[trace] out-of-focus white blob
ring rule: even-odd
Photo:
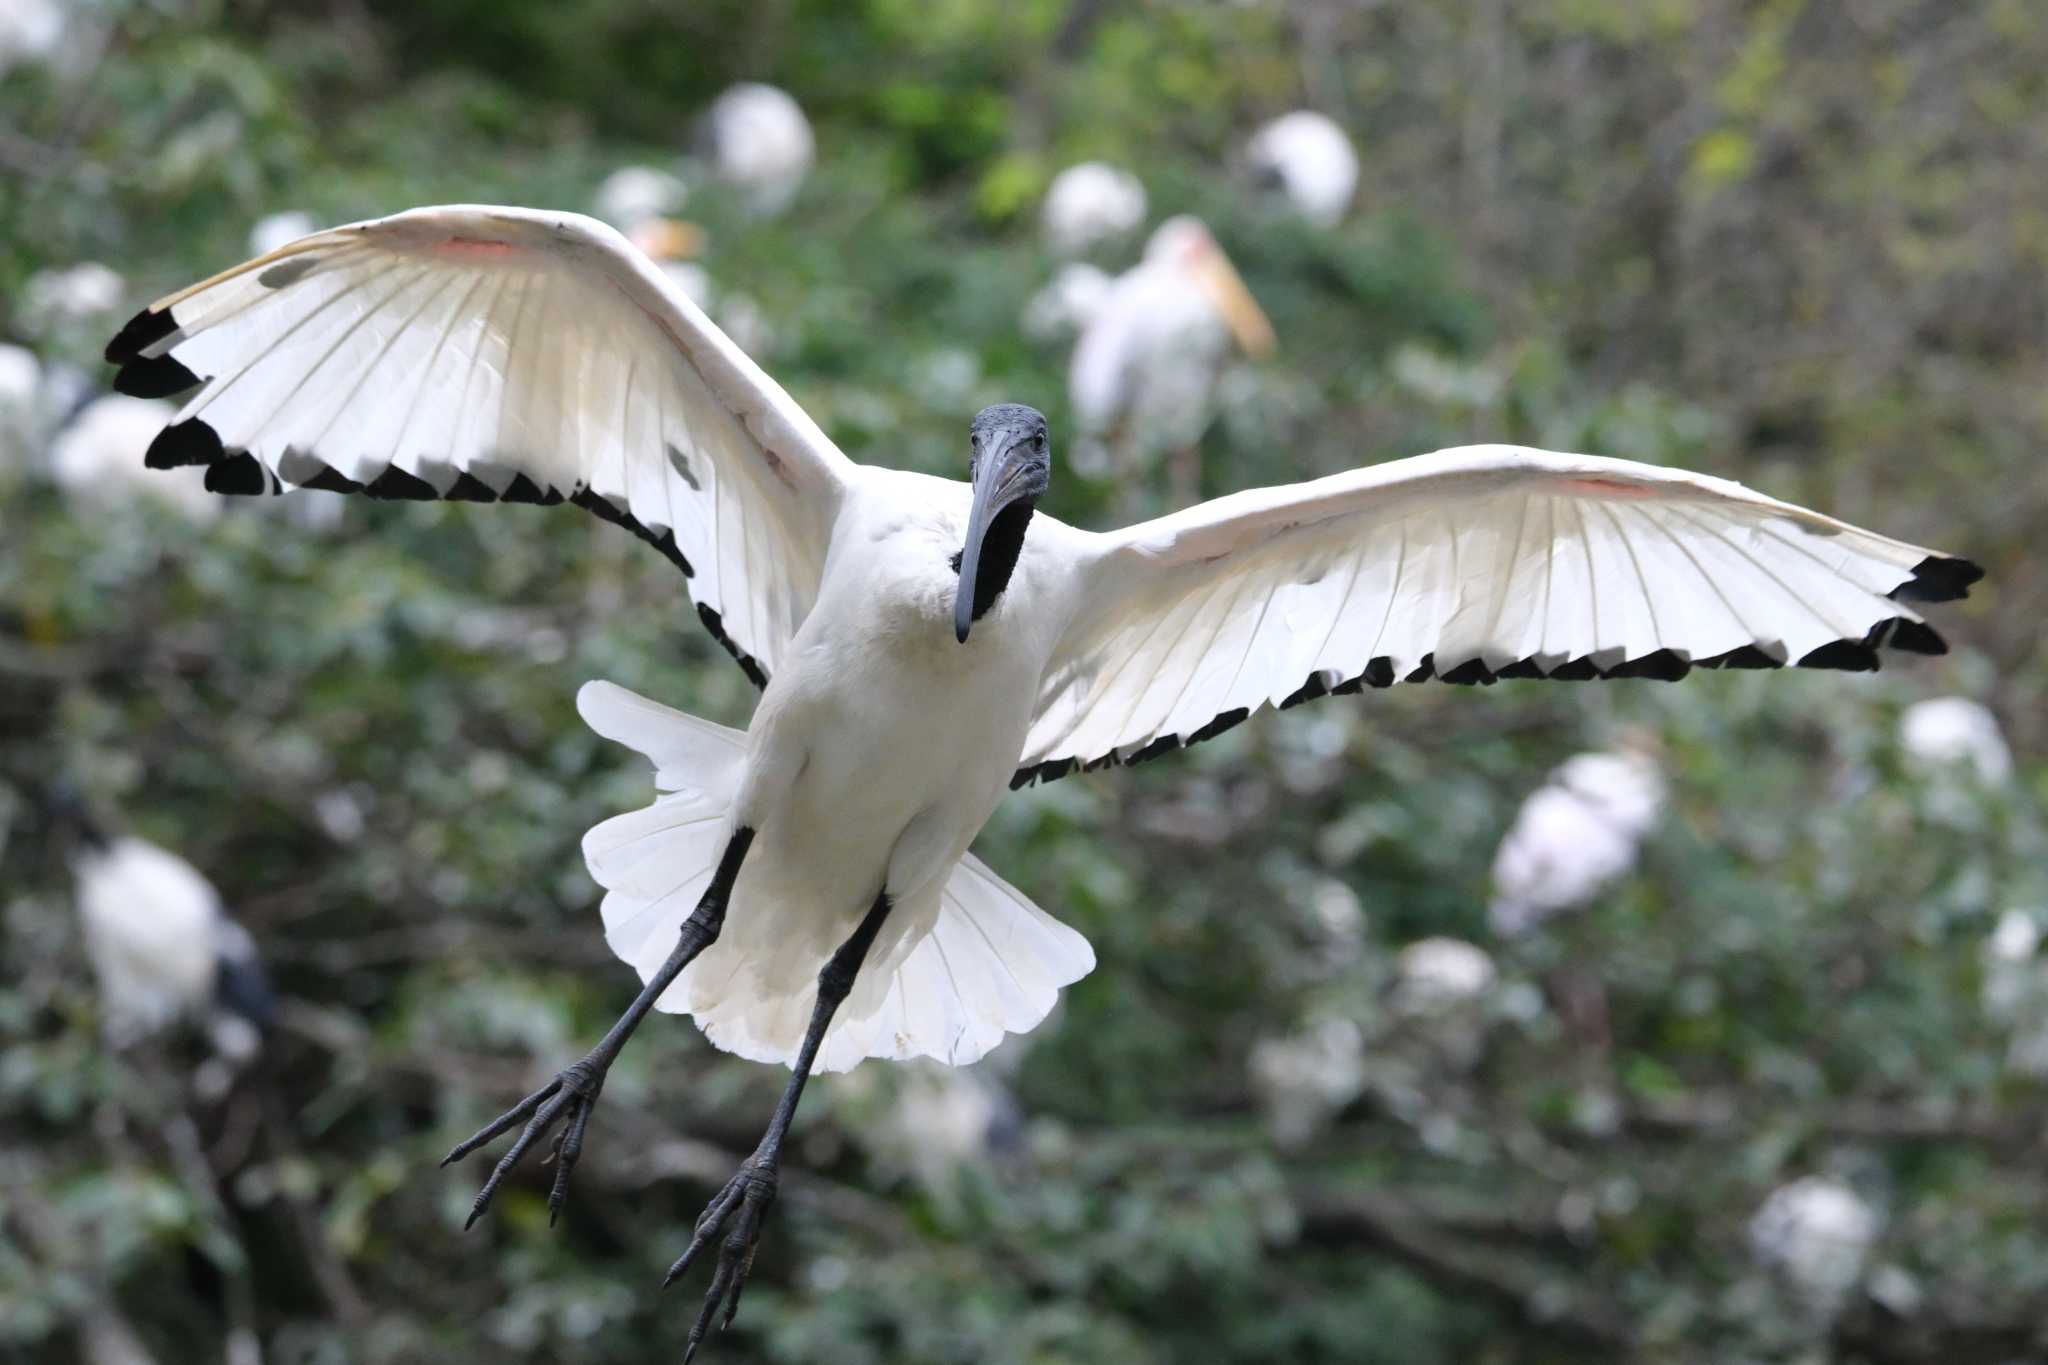
[[[815,144],[811,126],[794,98],[776,87],[759,83],[743,83],[730,87],[713,102],[705,119],[711,160],[718,178],[740,188],[752,213],[769,217],[784,210],[793,199],[814,162]]]
[[[1363,1040],[1358,1027],[1352,1020],[1328,1017],[1289,1037],[1263,1039],[1254,1044],[1249,1057],[1250,1080],[1263,1108],[1274,1140],[1282,1146],[1299,1146],[1327,1125],[1329,1119],[1363,1090],[1366,1077]]]
[[[646,220],[672,215],[680,211],[687,198],[687,185],[680,177],[660,169],[643,165],[629,165],[614,171],[600,184],[593,201],[595,215],[625,233]]]
[[[2006,1059],[2007,1068],[2015,1074],[2036,1078],[2048,1077],[2048,965],[2038,956],[2042,937],[2039,919],[2026,909],[2008,909],[1981,947],[1982,974],[1981,1004],[1987,1018],[2010,1030]]]
[[[1313,225],[1326,228],[1341,221],[1349,207],[1358,180],[1359,162],[1349,138],[1332,119],[1312,111],[1296,111],[1270,122],[1253,135],[1246,147],[1246,158],[1260,184],[1281,194],[1296,213]]]
[[[1816,1310],[1832,1313],[1861,1278],[1867,1258],[1882,1229],[1879,1213],[1844,1183],[1824,1176],[1806,1176],[1774,1191],[1753,1216],[1748,1228],[1752,1253],[1760,1264],[1778,1273]]]
[[[1950,696],[1924,700],[1907,707],[1900,720],[1900,742],[1906,754],[1917,765],[1928,770],[1968,765],[1986,785],[2004,782],[2011,773],[2011,755],[1996,716],[1984,705],[1964,697]]]
[[[1018,1106],[1000,1082],[982,1068],[957,1068],[922,1061],[906,1064],[896,1082],[895,1102],[887,1114],[878,1145],[883,1155],[929,1188],[943,1189],[961,1167],[986,1161],[994,1153],[1014,1143],[1022,1128]]]
[[[707,270],[695,261],[675,259],[661,259],[657,261],[664,274],[699,308],[708,312],[712,305],[715,293],[711,278]]]
[[[1062,170],[1049,186],[1041,211],[1041,226],[1049,250],[1060,256],[1077,256],[1102,243],[1135,230],[1146,218],[1147,200],[1143,186],[1132,174],[1102,162],[1083,162]]]
[[[310,214],[299,210],[287,210],[269,214],[259,219],[250,229],[247,245],[252,256],[262,256],[319,230],[320,225]]]
[[[0,6],[0,74],[26,63],[51,61],[59,53],[65,37],[68,7],[64,0],[6,0]]]
[[[738,292],[730,292],[719,296],[715,314],[718,325],[739,348],[757,361],[764,361],[773,354],[779,339],[774,325],[751,295]]]
[[[61,337],[70,327],[99,320],[118,311],[123,305],[127,286],[121,274],[98,262],[85,262],[66,268],[37,271],[24,283],[19,300],[18,323],[32,337]]]
[[[154,471],[145,467],[144,454],[159,432],[172,421],[178,409],[167,401],[110,395],[92,401],[50,442],[49,474],[76,508],[113,508],[140,497],[153,499],[198,524],[210,523],[219,515],[221,499],[204,488],[204,468],[194,467]]]
[[[138,838],[122,837],[82,846],[72,858],[76,899],[87,948],[99,986],[106,1037],[111,1046],[125,1047],[183,1020],[204,1023],[218,1051],[232,1064],[253,1057],[270,1010],[269,988],[252,938],[225,914],[215,888],[185,859]]]
[[[1400,952],[1394,995],[1396,1006],[1404,1012],[1418,1014],[1441,1011],[1474,1000],[1489,990],[1497,977],[1494,964],[1488,953],[1471,943],[1448,937],[1434,937],[1413,942]]]
[[[0,471],[17,473],[29,465],[40,448],[44,424],[42,407],[43,395],[42,367],[35,354],[24,347],[0,344]]]
[[[1555,915],[1581,905],[1633,867],[1641,839],[1653,826],[1664,804],[1664,782],[1655,761],[1646,754],[1625,750],[1581,754],[1562,764],[1524,804],[1496,854],[1493,869],[1494,899],[1488,912],[1493,931],[1507,938],[1527,933]]]
[[[1110,292],[1112,277],[1096,266],[1083,262],[1069,262],[1062,265],[1051,280],[1028,299],[1021,320],[1022,331],[1035,340],[1049,342],[1067,339],[1079,334],[1098,312]]]

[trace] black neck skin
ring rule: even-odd
[[[1020,556],[1028,524],[1035,510],[1036,498],[1021,498],[1002,508],[988,526],[983,538],[981,555],[977,570],[971,620],[979,622],[1008,586]],[[952,559],[952,566],[957,575],[961,567],[961,552],[956,552]]]

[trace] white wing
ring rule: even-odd
[[[1406,681],[1489,683],[1498,678],[1682,677],[1692,666],[1876,669],[1878,646],[1941,654],[1946,645],[1903,601],[1959,598],[1982,573],[1975,565],[1870,533],[1720,479],[1626,461],[1501,446],[1452,449],[1291,486],[1242,492],[1100,538],[1078,570],[1071,618],[1045,676],[1016,784],[1100,763],[1135,761],[1219,734],[1258,708]]]
[[[122,367],[114,387],[137,396],[166,396],[205,383],[147,452],[151,468],[207,464],[207,487],[222,493],[262,493],[300,486],[392,498],[576,503],[654,543],[686,572],[701,616],[759,683],[774,668],[815,598],[830,531],[851,465],[795,403],[613,229],[581,215],[479,206],[430,207],[315,234],[162,300],[132,320],[106,351]]]

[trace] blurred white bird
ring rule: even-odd
[[[1348,137],[1335,122],[1322,114],[1304,110],[1287,114],[1263,126],[1247,143],[1246,158],[1259,185],[1278,193],[1297,214],[1316,227],[1330,228],[1343,218],[1351,202],[1359,172],[1358,158]]]
[[[1654,824],[1663,806],[1664,783],[1655,760],[1641,751],[1621,750],[1580,754],[1562,764],[1524,804],[1496,854],[1493,869],[1494,899],[1488,912],[1493,930],[1506,938],[1526,933],[1560,912],[1582,905],[1634,865],[1638,844]]]
[[[1955,695],[1922,700],[1906,708],[1900,722],[1900,744],[1909,758],[1926,770],[1966,765],[1985,784],[2003,783],[2010,775],[2013,760],[1996,716],[1979,702]]]
[[[252,225],[248,238],[248,248],[252,255],[265,255],[317,230],[318,224],[310,214],[299,210],[286,210],[265,215]]]
[[[1111,293],[1113,278],[1099,267],[1083,262],[1068,262],[1061,265],[1050,282],[1042,287],[1028,300],[1020,321],[1023,332],[1035,340],[1047,342],[1064,340],[1078,335],[1097,315]]]
[[[1326,1017],[1289,1036],[1261,1039],[1253,1045],[1248,1058],[1250,1080],[1276,1144],[1297,1147],[1321,1130],[1335,1114],[1363,1091],[1366,1080],[1364,1041],[1358,1025],[1348,1018]]]
[[[172,479],[144,467],[143,456],[164,426],[176,416],[176,406],[166,401],[111,394],[92,400],[50,440],[47,472],[75,506],[104,509],[142,498],[167,507],[196,524],[210,524],[220,515],[221,501],[207,492],[203,469],[172,470]]]
[[[1781,1273],[1812,1309],[1832,1313],[1861,1278],[1865,1264],[1883,1226],[1878,1212],[1846,1184],[1825,1176],[1806,1176],[1774,1190],[1750,1220],[1749,1233],[1752,1253],[1760,1264]]]
[[[1399,954],[1394,996],[1396,1007],[1407,1013],[1429,1013],[1455,1006],[1483,995],[1492,985],[1497,973],[1491,957],[1476,945],[1451,937],[1431,937],[1407,945]]]
[[[1073,458],[1077,467],[1098,477],[1114,472],[1128,479],[1162,452],[1173,455],[1174,492],[1180,501],[1197,493],[1199,471],[1194,450],[1214,415],[1212,393],[1233,341],[1250,356],[1263,357],[1275,347],[1272,327],[1210,231],[1196,218],[1180,216],[1163,223],[1149,240],[1141,262],[1117,278],[1078,340],[1069,369],[1069,394],[1077,429]]]
[[[63,0],[8,0],[0,6],[0,75],[25,63],[48,61],[62,50],[69,7]]]
[[[0,344],[0,470],[18,472],[33,462],[40,449],[44,422],[42,410],[43,394],[42,367],[35,353],[22,346]]]
[[[740,188],[751,212],[769,217],[783,211],[794,198],[813,163],[815,150],[812,129],[796,100],[781,89],[761,83],[743,83],[728,88],[712,103],[705,117],[704,134],[712,164],[719,179]]]
[[[1134,175],[1102,162],[1083,162],[1062,170],[1050,184],[1041,211],[1042,229],[1048,249],[1058,256],[1078,256],[1105,242],[1135,230],[1144,220],[1148,203],[1144,188]]]
[[[990,1067],[967,1069],[945,1067],[927,1061],[909,1064],[895,1081],[894,1100],[877,1135],[879,1153],[932,1190],[944,1190],[961,1167],[986,1162],[991,1156],[1017,1143],[1023,1118],[1015,1100]]]
[[[126,282],[120,274],[98,262],[85,262],[69,267],[40,270],[30,275],[21,288],[15,320],[22,333],[39,344],[66,349],[75,348],[104,328],[107,320],[120,310],[126,297]]]
[[[172,852],[134,836],[109,836],[73,804],[59,811],[77,838],[71,856],[76,903],[102,1003],[103,1028],[110,1045],[124,1048],[185,1021],[203,1027],[218,1053],[230,1062],[241,1063],[254,1054],[273,1012],[272,990],[251,936],[225,913],[218,892],[192,865]]]
[[[643,165],[629,165],[615,170],[600,184],[593,201],[594,214],[630,236],[637,225],[649,220],[670,217],[680,212],[687,199],[687,183],[674,173]]]

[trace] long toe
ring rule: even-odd
[[[669,1280],[681,1273],[700,1246],[716,1235],[720,1226],[730,1223],[719,1243],[719,1254],[712,1280],[688,1338],[684,1360],[689,1365],[716,1318],[722,1331],[733,1322],[752,1267],[760,1234],[775,1197],[778,1180],[774,1167],[754,1168],[750,1160],[716,1198],[700,1222],[690,1249],[671,1271]]]
[[[524,1128],[495,1166],[478,1193],[463,1227],[468,1230],[488,1208],[512,1171],[532,1147],[552,1129],[561,1124],[548,1156],[556,1165],[548,1199],[551,1225],[556,1221],[567,1196],[570,1175],[580,1157],[590,1116],[603,1081],[602,1069],[594,1069],[587,1058],[563,1072],[453,1149],[441,1164],[445,1166],[464,1157],[523,1122]]]

